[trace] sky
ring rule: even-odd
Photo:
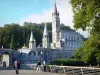
[[[59,12],[60,16],[59,15],[60,19],[60,22],[65,24],[65,25],[69,26],[73,29],[74,29],[73,24],[73,14],[71,6],[72,5],[68,2],[71,0],[0,0],[0,11],[1,9],[0,14],[0,26],[4,26],[4,24],[17,23],[21,25],[23,25],[24,22],[31,22],[35,23],[48,22],[52,22],[52,14],[55,2],[56,2],[57,8]],[[84,33],[82,30],[78,30],[78,32],[82,34],[83,35],[85,36],[83,37],[88,37],[88,33],[85,31]]]

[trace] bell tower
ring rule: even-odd
[[[59,12],[57,10],[56,2],[54,8],[52,15],[52,44],[55,48],[59,48],[60,46],[60,23]]]

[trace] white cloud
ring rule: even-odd
[[[78,29],[77,32],[78,32],[84,36],[86,39],[89,35],[88,31],[82,31],[82,29]]]
[[[61,23],[65,23],[63,24],[68,25],[72,28],[73,28],[72,18],[73,20],[72,16],[71,5],[69,4],[69,0],[62,0],[64,1],[61,0],[57,0],[56,2],[58,10],[60,14],[60,19]],[[44,12],[42,13],[37,14],[35,13],[31,14],[27,16],[19,22],[22,23],[26,21],[27,22],[33,22],[37,23],[46,22],[44,21],[49,22],[47,21],[51,22],[52,20],[52,14],[53,8],[50,9],[42,11]],[[54,6],[54,1],[52,0],[50,0],[51,5]]]
[[[25,18],[20,21],[21,25],[22,24],[25,22],[31,22],[36,23],[47,22],[51,22],[52,17],[50,13],[51,13],[51,10],[46,11],[48,10],[44,11],[43,13],[39,14],[34,14],[34,13],[30,15],[29,15]]]
[[[66,25],[71,27],[72,29],[73,27],[73,15],[71,5],[69,4],[69,0],[56,0],[56,4],[60,15],[60,22],[65,24]],[[42,22],[52,22],[52,14],[53,8],[50,9],[47,9],[43,11],[43,13],[36,14],[36,13],[31,14],[27,16],[19,22],[21,23],[21,24],[26,21],[27,22],[41,23]],[[86,37],[88,37],[88,33],[86,32],[81,31],[83,30],[78,31]],[[50,3],[52,7],[54,6],[54,0],[50,0]]]

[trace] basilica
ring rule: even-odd
[[[29,41],[29,48],[27,48],[24,44],[24,47],[20,49],[16,52],[9,50],[10,51],[6,50],[4,52],[3,48],[2,50],[0,50],[1,52],[0,53],[1,59],[0,57],[1,64],[4,61],[5,61],[9,64],[13,63],[14,59],[16,59],[20,61],[22,65],[23,64],[33,64],[37,62],[37,61],[41,61],[41,63],[46,62],[44,63],[49,63],[54,60],[61,58],[68,58],[72,57],[73,52],[78,48],[78,47],[83,46],[83,36],[77,32],[75,31],[70,30],[66,30],[62,31],[60,28],[60,20],[59,15],[60,15],[57,9],[57,7],[55,3],[54,9],[52,13],[52,42],[50,42],[49,37],[48,31],[46,23],[45,23],[43,35],[42,42],[42,47],[36,47],[36,40],[34,38],[33,33],[35,33],[31,31],[31,33]],[[4,55],[5,53],[9,55],[10,60],[8,61],[9,60],[2,60],[3,53]]]
[[[55,49],[64,50],[72,50],[73,51],[80,46],[84,45],[83,44],[83,36],[81,35],[77,32],[69,30],[64,30],[63,32],[60,28],[60,22],[59,13],[57,9],[56,4],[55,4],[53,13],[52,14],[52,43],[49,42],[49,39],[48,35],[47,26],[45,25],[43,37],[42,44],[44,49],[45,48]]]
[[[34,38],[32,30],[31,33],[29,43],[29,48],[24,48],[17,50],[22,54],[21,56],[22,58],[20,60],[25,63],[28,62],[26,63],[31,63],[33,62],[29,62],[31,61],[36,62],[39,60],[46,61],[48,64],[51,60],[52,61],[59,58],[68,58],[72,57],[72,55],[75,50],[76,49],[81,46],[83,46],[83,36],[77,32],[75,31],[70,30],[66,30],[62,31],[60,28],[60,22],[59,13],[57,9],[56,4],[55,4],[53,13],[52,14],[52,42],[50,42],[49,37],[48,31],[46,23],[45,23],[43,35],[42,42],[42,47],[36,47],[36,40]],[[28,61],[26,60],[30,60]]]

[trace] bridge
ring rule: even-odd
[[[88,67],[84,67],[70,66],[62,66],[52,65],[48,65],[46,69],[46,72],[43,71],[43,66],[41,66],[41,71],[37,72],[36,69],[36,65],[29,64],[27,65],[21,65],[21,67],[19,72],[20,74],[18,75],[100,75],[100,68]],[[0,72],[0,75],[15,75],[15,71],[11,68],[7,69],[9,70],[2,70],[1,68]]]

